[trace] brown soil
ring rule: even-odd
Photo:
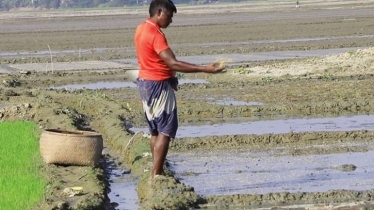
[[[147,147],[148,138],[139,135],[126,147],[133,133],[128,130],[131,126],[145,126],[137,90],[133,88],[90,90],[53,90],[48,87],[55,85],[101,81],[129,81],[121,67],[107,67],[92,69],[45,71],[45,68],[24,72],[9,64],[36,63],[50,63],[48,44],[54,51],[71,50],[76,52],[62,54],[54,53],[53,62],[94,61],[128,58],[134,58],[133,43],[132,39],[135,26],[146,18],[145,7],[139,9],[137,14],[128,14],[128,10],[114,10],[109,14],[102,11],[65,13],[59,12],[15,13],[11,19],[2,14],[0,21],[0,53],[16,52],[11,56],[4,54],[0,59],[2,68],[13,72],[2,76],[0,105],[6,106],[0,110],[0,120],[30,120],[38,123],[40,130],[51,128],[94,130],[102,133],[109,153],[131,169],[132,175],[140,177],[138,188],[139,198],[144,209],[185,209],[212,204],[227,206],[233,203],[273,204],[284,198],[290,204],[297,204],[300,200],[310,202],[331,202],[331,194],[302,195],[299,199],[288,199],[290,194],[278,195],[273,198],[245,195],[238,197],[201,197],[194,192],[192,187],[186,186],[174,177],[172,171],[152,184],[148,184],[148,173],[143,173],[149,166],[150,158],[141,155]],[[338,56],[280,61],[253,62],[249,64],[233,63],[226,74],[210,75],[203,74],[185,75],[186,78],[204,78],[209,84],[183,84],[177,93],[181,124],[204,124],[208,117],[211,123],[232,121],[240,117],[254,117],[259,115],[268,119],[278,116],[332,116],[374,113],[374,97],[371,86],[374,80],[373,56],[374,52],[372,48],[342,54]],[[295,9],[294,3],[284,2],[271,5],[264,3],[219,5],[212,5],[208,15],[205,7],[180,7],[171,27],[165,31],[173,49],[178,56],[187,55],[242,53],[263,51],[324,49],[348,47],[372,47],[372,37],[366,36],[374,33],[372,25],[374,2],[358,3],[354,1],[329,1],[314,1]],[[45,172],[50,183],[44,201],[35,209],[98,209],[111,208],[106,197],[106,183],[104,167],[99,168],[46,165]],[[271,149],[275,145],[307,145],[313,142],[333,143],[337,141],[371,141],[374,132],[357,131],[353,132],[320,132],[274,135],[252,135],[177,139],[172,143],[171,152],[179,153],[193,149],[199,150],[232,148],[255,145]],[[263,102],[262,106],[227,106],[209,103],[206,97],[221,99],[229,96],[235,100]],[[82,186],[86,194],[70,198],[62,192],[65,187]],[[339,202],[356,201],[367,194],[354,195],[349,194],[332,200]],[[315,153],[348,152],[350,148],[338,150],[308,151]],[[302,40],[284,42],[278,40],[288,40],[300,39]],[[30,52],[29,56],[22,56],[22,52]],[[48,52],[41,55],[35,53],[42,51]],[[370,193],[364,198],[371,200]]]

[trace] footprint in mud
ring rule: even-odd
[[[344,172],[348,172],[356,170],[357,167],[355,165],[351,164],[342,164],[344,165],[336,166],[331,166],[331,169],[334,169],[339,170]]]

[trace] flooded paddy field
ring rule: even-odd
[[[189,185],[195,186],[195,191],[203,195],[224,195],[247,194],[262,194],[288,192],[291,193],[304,192],[308,193],[313,192],[326,192],[330,190],[371,190],[374,181],[372,175],[373,171],[373,167],[371,163],[373,156],[373,151],[359,152],[354,152],[339,154],[323,154],[293,155],[285,148],[279,148],[275,147],[270,150],[264,152],[253,150],[220,151],[216,153],[199,153],[178,155],[170,157],[171,167],[180,178],[180,180]],[[371,149],[374,147],[364,144],[365,149]]]
[[[0,13],[0,71],[1,75],[0,102],[0,120],[30,120],[38,123],[40,129],[53,128],[96,130],[103,134],[105,146],[101,166],[95,169],[83,167],[45,166],[45,171],[50,183],[45,200],[35,209],[198,209],[371,209],[374,196],[373,175],[374,97],[372,85],[374,81],[374,49],[372,48],[374,1],[309,1],[296,8],[293,2],[262,2],[179,7],[172,24],[165,32],[173,49],[180,60],[203,64],[222,59],[228,62],[227,72],[222,74],[182,74],[177,94],[180,128],[176,139],[172,141],[166,166],[167,175],[150,184],[148,178],[151,161],[148,145],[149,140],[136,85],[126,76],[126,70],[137,69],[132,38],[136,25],[147,17],[147,8],[80,11],[49,11]],[[60,193],[63,188],[71,186],[83,186],[85,195],[69,198]]]

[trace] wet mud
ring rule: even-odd
[[[373,2],[339,1],[321,2],[313,1],[298,8],[288,2],[244,4],[225,6],[218,4],[209,8],[190,6],[179,10],[172,27],[165,31],[173,49],[183,61],[199,56],[199,64],[223,58],[228,60],[227,73],[214,75],[200,74],[183,75],[177,97],[181,136],[171,142],[170,155],[165,165],[166,175],[149,182],[149,171],[152,166],[149,147],[149,136],[135,128],[143,128],[145,124],[138,92],[125,72],[136,67],[132,61],[135,57],[132,44],[133,30],[147,15],[140,9],[127,14],[125,10],[113,10],[111,16],[102,11],[61,13],[36,12],[30,18],[28,13],[16,13],[13,19],[1,13],[0,35],[1,53],[0,121],[29,120],[38,123],[40,131],[47,128],[94,130],[103,134],[106,151],[98,168],[46,165],[43,169],[49,181],[46,197],[36,209],[127,209],[126,202],[138,201],[135,208],[144,209],[338,209],[372,209],[373,189],[363,179],[372,173],[370,165],[349,160],[366,159],[355,154],[372,154],[374,100],[372,85],[374,78],[372,35]],[[310,184],[299,190],[296,178],[289,177],[288,185],[262,180],[263,175],[288,177],[292,171],[283,161],[289,161],[296,166],[295,176],[306,172],[299,166],[311,160],[316,157],[312,170],[313,176],[304,174]],[[322,184],[313,179],[319,172],[323,177],[333,173],[340,178],[332,178],[331,182],[338,180],[344,175],[347,180],[365,184],[341,189],[319,188]],[[63,188],[81,185],[85,190],[85,195],[72,197],[63,194]],[[250,191],[256,185],[247,174],[259,176],[255,180],[269,187],[268,191]],[[202,177],[206,170],[210,170],[209,186],[205,187],[197,181],[186,179]],[[344,161],[324,165],[322,159],[340,157],[345,157]],[[136,179],[136,194],[121,189]],[[230,194],[228,188],[219,188],[217,183],[243,190]],[[229,168],[246,161],[248,168]],[[234,176],[248,184],[233,183]],[[215,157],[229,155],[223,161]],[[264,121],[273,123],[267,129]],[[363,172],[364,178],[354,175]],[[315,119],[319,122],[302,121]],[[205,135],[191,135],[199,132]],[[182,169],[176,169],[177,162]],[[206,159],[199,158],[204,153]],[[271,167],[279,171],[267,170]],[[273,188],[280,187],[284,192]],[[284,132],[275,132],[277,128]]]

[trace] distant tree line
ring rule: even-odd
[[[83,8],[104,7],[117,7],[130,6],[148,4],[152,0],[0,0],[0,10],[8,10],[18,8],[35,8],[48,9],[71,8]],[[179,4],[201,4],[217,2],[218,0],[174,0],[174,3]],[[243,1],[241,0],[219,0],[221,1],[228,1],[232,2],[233,1]]]
[[[34,8],[52,9],[65,8],[80,8],[103,7],[118,7],[127,5],[131,5],[140,4],[139,0],[0,0],[0,10],[9,10],[15,8],[21,8],[25,7]]]

